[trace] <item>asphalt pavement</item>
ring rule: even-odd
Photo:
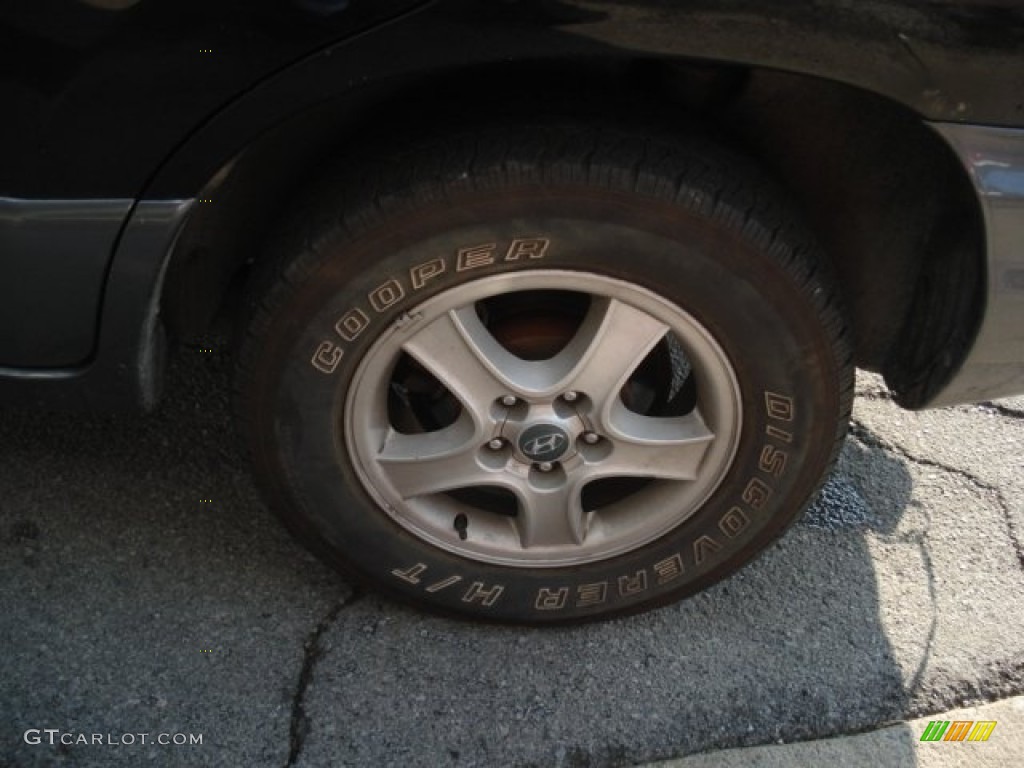
[[[117,417],[0,409],[0,766],[626,766],[746,746],[784,744],[866,732],[958,707],[1024,694],[1024,398],[922,413],[903,412],[890,402],[875,376],[860,375],[852,429],[837,469],[816,505],[780,542],[740,574],[685,602],[637,617],[571,629],[524,629],[481,626],[429,616],[349,586],[294,543],[258,497],[233,437],[227,406],[228,357],[219,351],[184,350],[172,368],[168,397],[154,415]],[[915,765],[914,751],[905,751],[873,765]]]

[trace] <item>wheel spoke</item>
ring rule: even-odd
[[[519,513],[516,520],[522,546],[526,548],[576,546],[582,544],[584,537],[584,514],[582,507],[579,482],[569,482],[563,476],[560,480],[553,477],[551,484],[541,488],[535,482],[529,482],[515,490],[519,500]]]
[[[490,483],[493,471],[480,462],[478,456],[478,441],[474,440],[475,431],[461,420],[444,429],[421,434],[406,434],[390,431],[377,458],[385,474],[402,498],[406,499],[422,495]]]
[[[471,306],[465,309],[446,312],[418,332],[403,345],[403,349],[427,369],[460,400],[463,406],[483,420],[486,416],[486,406],[510,390],[498,370],[508,355],[480,322]]]
[[[600,405],[617,401],[618,394],[629,375],[636,369],[655,345],[665,336],[669,329],[665,324],[647,313],[614,299],[595,298],[588,313],[572,341],[552,362],[557,367],[564,357],[572,361],[571,370],[561,387],[584,392]]]
[[[590,478],[618,476],[641,477],[676,480],[695,480],[698,476],[700,464],[715,436],[707,427],[696,409],[686,416],[663,418],[645,416],[630,411],[620,402],[613,406],[607,426],[613,445],[611,455],[588,471]]]

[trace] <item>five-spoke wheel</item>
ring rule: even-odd
[[[382,337],[367,354],[354,379],[341,425],[364,486],[400,525],[447,551],[488,562],[535,567],[589,562],[628,551],[662,535],[693,513],[720,482],[733,456],[741,424],[740,396],[734,373],[721,348],[691,316],[641,287],[592,273],[540,271],[489,277],[450,289],[415,308],[402,328]]]

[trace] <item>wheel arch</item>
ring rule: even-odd
[[[200,337],[218,310],[231,309],[232,287],[244,280],[246,264],[257,257],[279,214],[328,166],[380,152],[420,132],[424,116],[434,132],[482,120],[513,122],[554,115],[582,121],[607,120],[670,131],[700,131],[760,162],[793,193],[823,244],[840,283],[854,333],[856,364],[883,373],[905,406],[921,406],[950,378],[968,351],[983,310],[984,228],[970,180],[952,150],[916,113],[886,98],[837,82],[761,68],[662,57],[582,56],[445,68],[389,78],[346,90],[286,118],[248,143],[214,171],[197,196],[200,200],[172,255],[162,303],[165,321],[179,339]]]

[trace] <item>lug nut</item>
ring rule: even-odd
[[[504,445],[504,440],[500,438],[493,438],[487,444],[490,449],[496,451],[501,449]]]
[[[600,436],[594,432],[585,432],[582,434],[582,438],[585,443],[592,445],[598,443],[600,439]]]
[[[578,393],[574,391],[570,390],[565,392],[562,397],[567,402],[575,402],[578,398]]]
[[[504,406],[511,407],[517,404],[517,398],[512,395],[507,395],[502,398],[502,402]]]
[[[541,462],[537,464],[538,470],[542,472],[549,472],[553,470],[554,466],[552,462]]]

